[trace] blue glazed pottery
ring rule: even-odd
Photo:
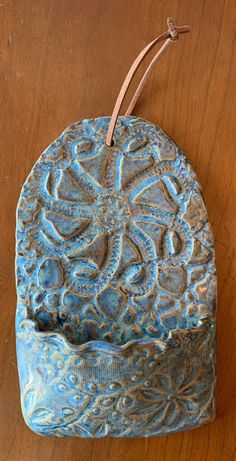
[[[17,211],[17,313],[16,318],[17,350],[22,409],[25,421],[33,431],[44,436],[117,437],[139,437],[164,434],[196,427],[214,418],[214,384],[216,280],[212,231],[196,176],[181,150],[161,129],[139,117],[118,117],[113,147],[106,147],[105,140],[110,118],[106,117],[82,121],[72,125],[42,154],[29,175],[22,189]]]

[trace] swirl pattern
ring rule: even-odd
[[[18,206],[17,227],[17,288],[18,296],[17,319],[18,353],[19,361],[25,366],[25,351],[32,347],[31,371],[22,372],[23,406],[26,420],[38,433],[64,435],[97,436],[113,435],[138,436],[178,430],[198,424],[212,415],[214,375],[211,357],[214,346],[214,334],[210,333],[214,325],[216,294],[216,283],[213,238],[199,184],[184,154],[161,129],[139,118],[133,117],[119,117],[113,148],[104,145],[109,119],[105,118],[81,121],[71,126],[42,154],[23,186]],[[132,363],[129,353],[127,363],[141,377],[136,384],[126,387],[129,373],[122,348],[129,342],[140,361]],[[103,390],[98,389],[99,378],[95,372],[94,354],[99,356],[104,375],[108,372],[110,361],[119,382],[116,388],[113,371]],[[205,345],[204,355],[195,360],[201,343],[193,350],[190,338],[188,346],[194,356],[184,351],[184,337],[196,330]],[[147,344],[147,356],[151,355],[154,347],[158,364],[163,356],[167,357],[164,370],[155,365],[149,376],[148,359],[140,359],[145,351],[143,344]],[[82,354],[80,346],[99,343],[99,352],[88,349]],[[78,353],[86,371],[69,372],[75,368]],[[41,381],[34,366],[37,355],[38,369],[42,368],[46,381]],[[39,389],[46,383],[47,392],[39,406]],[[48,410],[45,404],[55,393],[55,408]],[[67,355],[65,344],[74,351],[71,360]],[[93,368],[94,381],[89,383],[89,368]],[[66,408],[60,399],[65,395],[67,403]],[[142,427],[142,417],[145,413],[146,427]],[[178,340],[173,347],[172,333]],[[30,376],[34,376],[34,382],[28,381]],[[205,412],[200,412],[201,401]]]

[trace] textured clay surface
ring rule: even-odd
[[[194,427],[210,420],[214,414],[214,333],[216,285],[213,238],[201,192],[197,179],[183,153],[161,129],[139,118],[133,117],[119,117],[113,147],[107,148],[104,144],[110,118],[84,120],[69,127],[42,155],[32,170],[23,187],[18,207],[17,230],[17,347],[23,411],[27,424],[38,433],[46,435],[75,435],[84,437],[125,436],[136,437],[167,433]]]

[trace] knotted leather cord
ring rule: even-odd
[[[114,107],[109,126],[106,139],[106,145],[110,147],[113,145],[113,136],[118,117],[120,110],[122,104],[131,82],[137,70],[144,59],[151,49],[161,41],[166,40],[162,46],[158,51],[152,60],[143,76],[131,101],[126,111],[125,116],[129,116],[131,114],[134,107],[140,94],[148,79],[154,67],[165,52],[171,45],[173,43],[178,39],[180,34],[185,33],[190,31],[189,26],[183,26],[181,27],[175,26],[173,19],[167,18],[168,31],[162,34],[147,45],[140,53],[133,63],[124,81]]]

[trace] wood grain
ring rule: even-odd
[[[105,459],[128,461],[232,461],[236,460],[236,301],[235,291],[236,261],[236,208],[235,203],[236,181],[236,88],[235,29],[236,9],[234,0],[128,0],[11,0],[0,1],[0,80],[0,128],[1,175],[0,214],[0,286],[1,290],[0,375],[0,444],[2,461],[36,461],[40,460],[101,461]],[[215,235],[219,284],[218,311],[218,356],[217,419],[212,423],[195,430],[166,437],[147,439],[108,439],[94,440],[41,438],[31,433],[24,423],[21,414],[15,352],[15,337],[14,322],[16,301],[14,279],[14,245],[15,209],[22,184],[41,151],[70,124],[79,119],[111,114],[115,98],[131,62],[143,46],[166,28],[166,18],[169,14],[175,17],[178,24],[188,23],[192,28],[191,35],[184,37],[169,51],[153,74],[133,113],[160,125],[184,149],[199,177]]]

